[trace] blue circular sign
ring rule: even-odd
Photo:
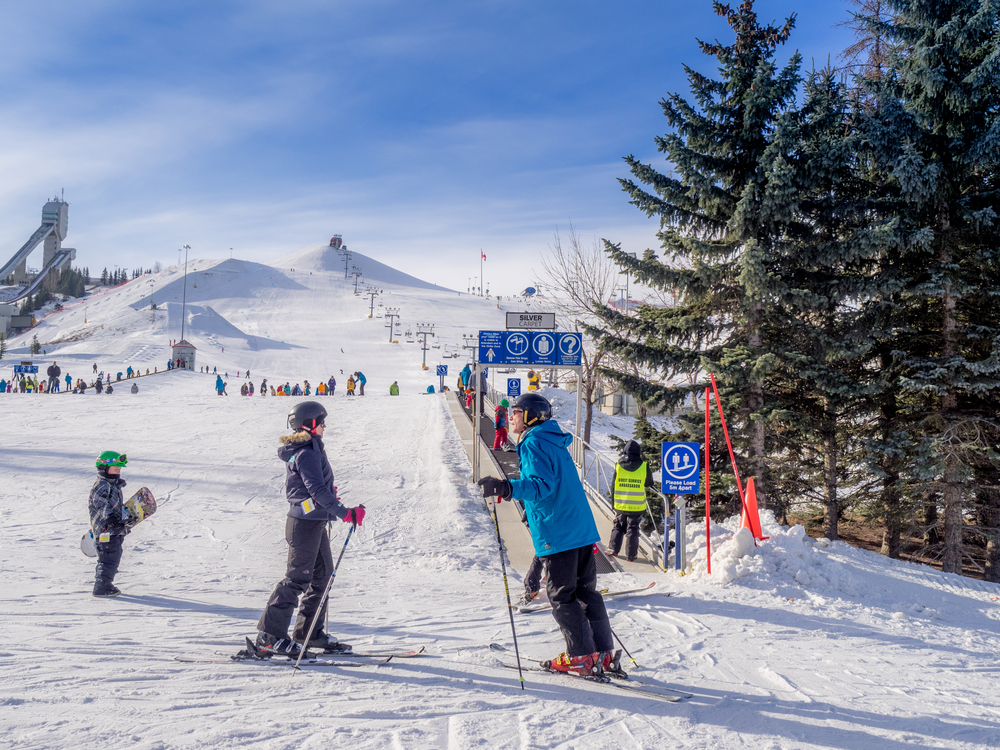
[[[506,347],[510,355],[521,356],[527,352],[529,345],[529,341],[527,335],[520,333],[515,333],[507,336]]]

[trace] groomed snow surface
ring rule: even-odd
[[[0,395],[0,565],[4,577],[0,623],[0,736],[9,748],[661,748],[991,748],[1000,746],[999,587],[810,538],[763,515],[765,541],[757,547],[735,521],[712,527],[713,575],[706,573],[704,522],[693,519],[687,530],[692,567],[690,575],[602,576],[602,585],[621,589],[656,580],[650,595],[608,603],[614,629],[638,662],[634,677],[691,692],[692,699],[674,705],[546,674],[526,673],[526,690],[486,647],[491,641],[513,646],[493,526],[471,477],[467,455],[442,396],[424,394],[441,350],[431,350],[426,373],[416,344],[388,344],[388,332],[324,250],[313,247],[295,255],[295,271],[236,261],[195,261],[189,269],[186,332],[203,362],[229,372],[228,398],[214,396],[212,376],[182,371],[141,378],[137,396],[122,384],[113,395]],[[369,515],[346,549],[332,592],[330,631],[356,646],[426,647],[427,656],[376,667],[292,669],[256,664],[181,664],[174,656],[230,654],[252,635],[262,607],[285,568],[283,466],[274,455],[293,398],[242,398],[235,372],[251,367],[254,383],[338,379],[337,395],[328,398],[327,450],[345,503],[365,503]],[[181,274],[170,268],[53,315],[27,336],[14,339],[0,375],[26,356],[34,333],[48,350],[41,369],[55,360],[74,377],[90,376],[92,363],[105,370],[163,368],[180,327]],[[96,455],[107,448],[128,453],[128,492],[148,485],[162,504],[126,541],[116,600],[91,597],[94,562],[79,551]],[[404,325],[430,321],[446,343],[482,328],[504,327],[497,303],[413,284],[394,272],[379,280],[385,305],[401,308]],[[548,613],[514,616],[521,652],[546,659],[562,650],[562,638]],[[366,397],[344,398],[347,373],[360,369],[368,376]],[[332,546],[338,555],[348,527],[337,523]],[[561,406],[555,416],[567,427],[574,412]],[[446,360],[451,382],[463,360]],[[402,385],[399,398],[386,395],[393,379]],[[511,573],[511,593],[520,591],[519,574]],[[598,429],[622,429],[604,419]]]

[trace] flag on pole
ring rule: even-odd
[[[481,258],[482,260],[486,260],[486,256],[484,252],[481,249]]]

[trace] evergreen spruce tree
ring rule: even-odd
[[[30,353],[33,355],[37,355],[41,353],[41,345],[38,339],[37,334],[34,334],[30,346]]]
[[[865,20],[872,31],[892,37],[898,43],[885,78],[868,84],[876,102],[865,125],[866,144],[884,196],[874,209],[886,234],[894,238],[877,269],[885,294],[866,301],[884,357],[894,379],[882,387],[892,389],[898,408],[891,415],[898,431],[910,435],[912,448],[903,468],[902,481],[912,495],[925,497],[935,511],[939,502],[943,517],[942,569],[961,573],[966,514],[978,500],[983,507],[982,519],[996,518],[997,427],[995,414],[1000,387],[1000,309],[995,296],[1000,284],[1000,203],[997,192],[1000,132],[997,27],[1000,20],[996,3],[964,0],[886,0],[894,19],[891,24],[873,17]],[[979,529],[997,553],[997,527]],[[997,561],[988,576],[1000,578]]]
[[[626,159],[634,178],[620,181],[636,207],[661,221],[659,236],[666,257],[660,262],[651,249],[635,260],[611,243],[606,243],[609,254],[638,281],[662,289],[679,303],[671,309],[642,307],[635,316],[625,316],[608,307],[603,309],[604,328],[592,331],[612,353],[668,376],[716,374],[737,454],[752,457],[744,475],[757,477],[761,504],[768,504],[765,424],[773,417],[766,382],[773,363],[763,336],[772,301],[770,270],[775,239],[770,207],[764,204],[769,174],[760,169],[776,120],[793,103],[800,80],[798,53],[779,72],[775,62],[776,48],[789,38],[795,17],[780,27],[760,24],[750,1],[736,8],[715,1],[715,13],[726,18],[736,37],[732,44],[700,42],[701,50],[718,61],[721,79],[716,81],[686,67],[695,105],[674,94],[660,102],[672,132],[657,139],[657,147],[675,167],[677,177],[664,175],[630,156]],[[656,384],[622,370],[605,372],[646,405],[673,408],[704,388],[704,380],[676,388]],[[687,424],[693,439],[704,432],[697,415]],[[713,479],[713,486],[724,493],[733,487]]]

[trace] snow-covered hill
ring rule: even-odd
[[[0,395],[0,568],[4,573],[0,627],[0,732],[6,748],[46,748],[464,748],[980,748],[1000,746],[1000,701],[996,693],[1000,588],[836,544],[816,543],[764,515],[766,541],[756,548],[731,522],[713,527],[713,576],[706,572],[703,522],[693,519],[687,531],[694,563],[690,575],[656,574],[650,595],[609,604],[613,628],[635,659],[634,676],[693,694],[683,703],[667,704],[547,675],[526,672],[526,690],[485,646],[494,641],[513,646],[493,526],[471,478],[465,449],[441,396],[422,393],[436,378],[422,367],[418,344],[390,344],[382,317],[368,318],[369,300],[353,294],[353,282],[305,250],[293,264],[268,266],[240,261],[193,261],[188,268],[186,337],[198,346],[200,362],[229,372],[229,392],[238,393],[236,370],[277,381],[338,377],[338,395],[328,398],[327,448],[344,500],[367,505],[369,516],[346,550],[332,593],[330,631],[357,645],[424,645],[429,656],[372,667],[295,672],[280,666],[177,663],[174,655],[232,653],[249,634],[285,565],[283,468],[274,455],[292,399],[213,395],[211,375],[180,371],[138,379],[138,395]],[[48,317],[31,334],[13,339],[10,361],[25,359],[29,336],[37,334],[51,359],[75,376],[134,367],[164,369],[171,339],[179,338],[183,274],[170,268]],[[79,552],[95,455],[106,448],[127,452],[129,490],[148,485],[162,502],[159,511],[128,536],[118,584],[126,595],[110,601],[90,597],[94,563]],[[439,343],[460,343],[463,334],[504,325],[495,302],[420,286],[389,274],[379,280],[384,305],[401,308],[403,326],[435,322]],[[514,615],[521,653],[551,658],[563,644],[549,614]],[[367,397],[343,398],[345,373],[360,369],[369,377]],[[644,581],[616,574],[601,579],[615,589]],[[333,546],[342,547],[347,526],[337,524]],[[574,411],[562,405],[556,417],[567,425]],[[403,387],[400,397],[387,395],[393,379]],[[597,420],[598,429],[620,429],[616,422]],[[428,354],[432,368],[444,349]]]

